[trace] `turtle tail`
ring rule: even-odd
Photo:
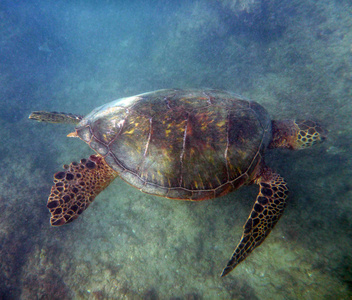
[[[57,112],[36,111],[34,111],[29,115],[29,119],[30,119],[42,122],[56,123],[77,124],[83,119],[83,116],[69,113]]]

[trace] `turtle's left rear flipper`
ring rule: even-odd
[[[262,243],[269,234],[283,213],[285,207],[285,203],[288,193],[287,185],[283,178],[279,175],[272,172],[269,168],[265,168],[261,176],[256,181],[260,186],[260,191],[253,207],[251,213],[244,226],[244,230],[240,241],[227,265],[222,272],[221,277],[225,276],[230,272],[241,262],[258,246]]]
[[[80,163],[73,162],[68,166],[64,166],[65,170],[58,172],[54,175],[54,181],[48,201],[47,206],[51,214],[51,218],[50,221],[52,226],[59,226],[73,221],[86,209],[99,193],[103,190],[114,180],[118,173],[108,166],[105,161],[104,158],[98,155],[93,155],[86,159],[82,159]]]
[[[69,113],[57,112],[36,111],[34,111],[29,115],[29,119],[35,120],[40,122],[59,123],[74,124],[78,124],[83,118],[83,116]]]

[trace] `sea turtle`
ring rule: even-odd
[[[305,120],[299,121],[292,120],[272,121],[268,113],[261,105],[230,92],[215,90],[190,90],[166,89],[142,94],[113,101],[95,109],[85,117],[63,113],[38,111],[31,114],[29,118],[34,120],[57,123],[72,123],[76,125],[75,131],[67,136],[81,138],[98,154],[64,166],[64,170],[56,173],[47,206],[51,214],[51,225],[58,226],[74,221],[89,205],[100,192],[104,189],[118,176],[143,192],[168,198],[197,201],[223,196],[242,186],[254,183],[259,185],[259,192],[251,212],[244,226],[242,237],[221,276],[225,276],[241,262],[258,246],[264,241],[283,213],[288,192],[285,180],[265,165],[263,158],[266,148],[304,149],[325,139],[327,133],[317,122]]]

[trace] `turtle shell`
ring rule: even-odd
[[[254,180],[265,150],[271,139],[271,120],[266,110],[256,102],[249,101],[233,93],[214,90],[161,90],[116,100],[95,109],[80,122],[76,129],[78,136],[106,160],[107,164],[117,172],[122,179],[144,192],[169,198],[192,200],[200,200],[218,197]]]

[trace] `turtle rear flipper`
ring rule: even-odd
[[[118,173],[107,165],[103,157],[95,155],[91,155],[88,159],[82,159],[80,163],[73,162],[68,166],[64,166],[65,171],[61,171],[54,174],[54,181],[48,201],[47,206],[51,214],[50,222],[52,226],[59,226],[73,221],[86,209],[99,193],[103,190],[114,180]]]
[[[42,122],[56,123],[60,123],[77,124],[83,119],[83,116],[69,113],[57,112],[36,111],[34,111],[29,115],[29,119],[30,119]]]
[[[288,189],[285,180],[278,174],[272,172],[269,168],[265,168],[262,172],[262,176],[255,181],[260,185],[260,190],[249,217],[244,226],[244,230],[240,241],[227,265],[222,272],[221,277],[225,276],[230,272],[241,262],[258,246],[262,243],[269,234],[283,213],[285,207],[285,203],[288,193]]]

